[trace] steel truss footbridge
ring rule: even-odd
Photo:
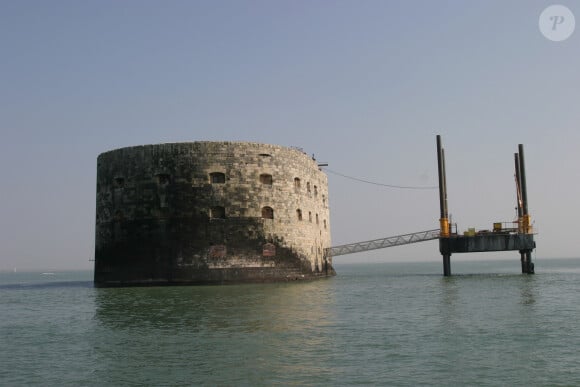
[[[332,247],[325,249],[324,254],[325,257],[332,257],[349,254],[373,250],[409,244],[426,241],[438,239],[440,235],[440,229],[433,229],[435,230],[430,230],[407,234],[393,236],[385,238],[347,244]]]

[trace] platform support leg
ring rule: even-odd
[[[522,252],[521,253],[521,257],[522,273],[525,274],[533,274],[535,273],[534,264],[532,261],[532,256],[531,251],[524,251]]]
[[[443,255],[443,275],[446,277],[451,276],[450,253],[449,254]]]
[[[531,251],[527,251],[526,254],[526,262],[527,268],[526,273],[529,274],[533,274],[535,273],[534,269],[534,265],[532,261],[532,256]]]

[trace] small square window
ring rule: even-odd
[[[272,185],[273,183],[273,179],[271,174],[261,174],[260,177],[260,182],[263,184],[268,185]]]
[[[214,172],[210,173],[210,180],[211,184],[224,184],[225,182],[225,174],[220,172]]]

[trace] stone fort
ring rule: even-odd
[[[298,149],[273,145],[245,142],[190,142],[127,147],[100,154],[97,161],[95,268],[94,280],[97,286],[157,285],[172,284],[211,284],[282,281],[325,277],[335,274],[331,259],[324,256],[324,250],[330,247],[330,228],[327,178],[314,159]]]

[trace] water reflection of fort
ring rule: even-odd
[[[151,384],[163,384],[163,373],[170,373],[177,384],[191,385],[193,378],[203,375],[214,375],[211,380],[222,381],[224,385],[235,385],[241,383],[260,384],[265,373],[275,378],[303,372],[318,374],[322,365],[304,361],[304,353],[327,353],[332,350],[333,341],[329,339],[331,328],[336,322],[336,282],[323,280],[310,282],[229,286],[122,288],[96,289],[96,322],[102,333],[101,340],[94,342],[93,350],[99,359],[100,369],[94,372],[103,384],[146,380]],[[224,364],[228,364],[228,372],[223,371]]]
[[[215,331],[247,332],[262,331],[279,332],[288,329],[299,329],[303,326],[315,326],[329,319],[329,308],[334,302],[335,295],[329,290],[332,286],[331,281],[320,281],[320,283],[311,282],[286,284],[270,284],[192,287],[157,287],[97,289],[96,300],[96,317],[101,324],[109,329],[124,328],[163,330],[185,328],[190,332],[201,331]]]

